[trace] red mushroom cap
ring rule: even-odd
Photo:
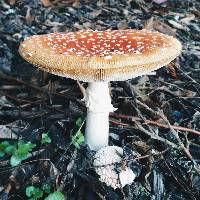
[[[149,72],[159,68],[173,60],[181,51],[181,45],[179,41],[172,37],[156,32],[152,32],[145,30],[130,30],[117,30],[99,31],[85,30],[76,32],[62,33],[55,33],[43,35],[32,36],[25,40],[20,46],[19,53],[27,60],[42,69],[58,75],[89,82],[96,81],[109,81],[124,80],[148,73]]]

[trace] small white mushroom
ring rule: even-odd
[[[136,174],[127,166],[119,167],[122,162],[123,149],[119,147],[115,146],[108,146],[103,148],[102,148],[95,154],[94,159],[93,165],[94,165],[96,173],[100,176],[99,180],[105,183],[115,189],[123,187],[128,184],[131,184],[134,180],[136,176]]]

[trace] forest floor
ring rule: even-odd
[[[0,0],[0,158],[0,199],[4,200],[8,199],[13,200],[28,199],[27,195],[31,185],[37,195],[33,199],[43,199],[55,191],[60,191],[67,200],[92,200],[96,199],[117,200],[148,199],[163,200],[196,200],[200,199],[200,59],[200,2],[196,0],[168,0],[160,5],[150,0],[90,0],[80,1],[70,0],[66,1],[56,0],[52,1],[44,0]],[[110,114],[110,145],[125,146],[131,149],[135,156],[131,159],[138,163],[139,173],[133,184],[127,186],[122,189],[113,189],[100,182],[92,167],[91,152],[82,143],[84,132],[86,109],[84,104],[81,100],[83,96],[76,81],[55,76],[38,69],[21,58],[18,52],[19,43],[29,36],[44,33],[76,31],[84,29],[102,30],[111,29],[140,29],[144,28],[161,32],[175,37],[181,41],[183,48],[181,56],[165,67],[157,70],[155,74],[141,77],[122,82],[111,82],[110,87],[113,105],[119,109],[115,112]],[[85,88],[87,83],[81,83]],[[82,125],[81,131],[77,132]]]

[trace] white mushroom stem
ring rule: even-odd
[[[93,150],[98,150],[103,147],[108,146],[109,130],[109,112],[112,112],[116,110],[112,105],[111,102],[111,96],[110,98],[108,83],[106,82],[92,82],[94,83],[89,83],[89,85],[86,91],[84,99],[87,108],[87,112],[85,138],[86,144]]]

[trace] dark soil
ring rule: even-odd
[[[36,144],[29,157],[16,167],[11,167],[9,153],[0,158],[0,199],[7,199],[14,200],[27,199],[25,192],[26,187],[32,185],[39,188],[46,184],[50,187],[51,192],[59,190],[64,194],[67,200],[90,200],[103,199],[114,200],[123,199],[130,200],[134,199],[177,200],[200,200],[200,66],[200,4],[198,0],[169,0],[161,4],[154,3],[150,0],[90,0],[80,1],[70,0],[66,1],[58,0],[51,1],[45,0],[0,0],[0,125],[0,142],[7,141],[13,144],[20,140]],[[78,127],[75,122],[80,118],[85,119],[86,109],[82,100],[82,94],[76,81],[59,77],[41,71],[21,58],[18,52],[19,43],[30,35],[54,32],[76,31],[83,29],[103,30],[110,29],[128,29],[126,28],[139,29],[144,28],[154,30],[177,37],[183,43],[183,50],[181,55],[169,65],[160,69],[153,75],[144,76],[122,82],[112,82],[110,86],[113,106],[119,108],[116,112],[110,114],[110,145],[125,146],[131,149],[136,155],[131,159],[137,161],[140,173],[133,184],[120,189],[114,190],[99,181],[94,171],[91,158],[93,153],[86,147],[82,145],[80,149],[76,148],[72,142],[72,136],[76,134]],[[41,144],[42,133],[47,133],[51,139],[51,144]],[[88,86],[83,82],[84,87]]]

